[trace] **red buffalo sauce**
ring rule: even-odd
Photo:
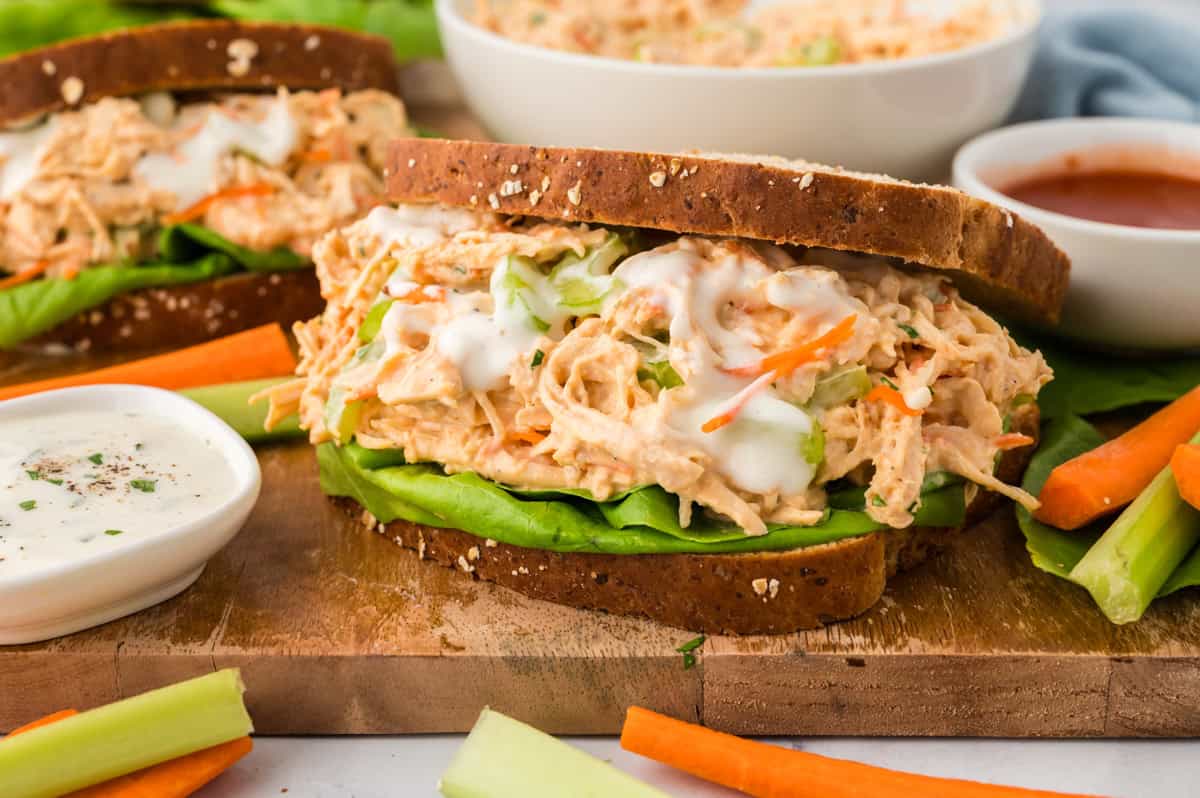
[[[1014,199],[1039,208],[1087,220],[1146,228],[1185,230],[1200,230],[1200,180],[1175,174],[1121,168],[1090,171],[1073,171],[1045,174],[1020,180],[1001,189],[1003,193]]]

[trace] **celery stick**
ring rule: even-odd
[[[294,416],[285,419],[268,433],[264,428],[268,407],[265,401],[250,405],[250,397],[267,388],[289,381],[292,377],[284,377],[216,385],[180,390],[179,393],[196,402],[218,416],[250,443],[256,443],[300,437],[305,433],[299,428],[298,418]]]
[[[1087,589],[1105,614],[1113,623],[1122,624],[1138,620],[1172,574],[1200,540],[1200,513],[1181,499],[1170,468],[1165,468],[1121,515],[1070,572],[1069,578]],[[1191,441],[1200,442],[1200,432]]]
[[[50,798],[241,737],[253,731],[242,697],[244,687],[237,669],[227,669],[97,708],[0,741],[0,796],[7,798]]]
[[[446,798],[560,798],[565,795],[574,798],[668,798],[666,794],[569,745],[516,720],[486,708],[440,780],[439,789]]]

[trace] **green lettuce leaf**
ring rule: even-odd
[[[35,280],[0,292],[0,350],[7,349],[49,330],[82,312],[99,306],[116,296],[136,290],[190,283],[222,277],[240,269],[257,272],[290,270],[308,266],[308,261],[288,249],[261,253],[236,245],[213,231],[195,224],[182,224],[163,228],[159,238],[159,260],[138,264],[124,263],[85,269],[73,279],[47,279]]]
[[[239,19],[262,21],[299,22],[328,25],[376,34],[389,39],[399,60],[441,57],[441,49],[432,0],[213,0],[206,5],[218,13]]]
[[[1124,357],[1108,354],[1099,354],[1072,348],[1063,342],[1028,333],[1019,332],[1015,335],[1024,346],[1040,350],[1055,373],[1054,380],[1042,389],[1036,399],[1044,419],[1062,418],[1069,415],[1084,416],[1147,403],[1170,402],[1200,384],[1200,356],[1154,356]]]
[[[1069,579],[1069,573],[1104,532],[1109,521],[1102,519],[1082,530],[1062,531],[1034,519],[1029,511],[1018,505],[1016,509],[1017,522],[1026,538],[1026,545],[1035,566],[1058,577]],[[1055,467],[1104,443],[1105,438],[1096,428],[1081,418],[1069,414],[1049,421],[1042,429],[1042,443],[1032,459],[1024,477],[1022,488],[1036,496]],[[1200,547],[1173,573],[1158,595],[1163,596],[1184,588],[1200,585]]]
[[[0,4],[0,56],[31,49],[69,38],[170,20],[188,18],[197,15],[191,10],[122,4],[100,0],[3,0]]]
[[[311,262],[288,248],[282,247],[266,252],[260,252],[235,244],[209,228],[189,222],[166,227],[160,233],[158,243],[159,259],[171,263],[187,263],[215,252],[224,253],[240,266],[250,272],[269,272],[293,270],[308,267]]]
[[[773,527],[767,535],[749,538],[737,530],[703,527],[698,531],[680,531],[673,497],[658,488],[639,488],[616,502],[599,503],[569,496],[546,499],[523,498],[473,473],[446,475],[433,465],[395,465],[371,470],[359,465],[352,454],[354,447],[338,447],[329,443],[317,447],[322,489],[329,495],[352,497],[382,522],[400,519],[431,525],[455,528],[512,545],[564,552],[592,552],[618,554],[676,553],[719,553],[782,550],[824,544],[884,529],[863,512],[833,510],[821,524],[808,527]],[[966,516],[963,489],[953,485],[925,496],[915,522],[919,525],[950,527],[960,524]]]
[[[188,283],[219,277],[235,271],[237,265],[226,254],[212,253],[189,264],[156,263],[133,266],[104,266],[84,270],[72,280],[58,279],[35,280],[0,292],[0,350],[9,348],[49,330],[84,311],[101,305],[117,295],[141,289]]]

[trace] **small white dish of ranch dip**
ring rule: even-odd
[[[262,479],[255,454],[239,435],[209,411],[173,392],[136,386],[108,385],[66,389],[0,402],[0,645],[34,642],[67,634],[112,620],[168,599],[195,582],[210,558],[241,529],[257,499]]]

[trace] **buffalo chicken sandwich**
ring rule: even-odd
[[[384,39],[313,26],[210,21],[159,25],[68,42],[0,60],[0,289],[0,350],[27,342],[67,344],[79,349],[181,345],[274,321],[289,323],[313,315],[323,307],[309,257],[320,236],[357,218],[382,199],[387,140],[408,128],[390,45]]]
[[[980,304],[1032,322],[1054,322],[1067,284],[1068,260],[1039,230],[1000,209],[944,187],[921,186],[807,164],[736,156],[681,156],[410,139],[392,145],[388,205],[321,240],[313,253],[327,309],[295,330],[303,353],[299,380],[273,392],[274,417],[297,412],[317,447],[323,490],[360,506],[367,523],[421,556],[549,601],[645,616],[688,629],[736,633],[788,632],[859,614],[879,599],[887,576],[920,560],[999,495],[1033,508],[1037,500],[1013,485],[1037,432],[1036,394],[1052,376],[1040,354],[1022,349]]]

